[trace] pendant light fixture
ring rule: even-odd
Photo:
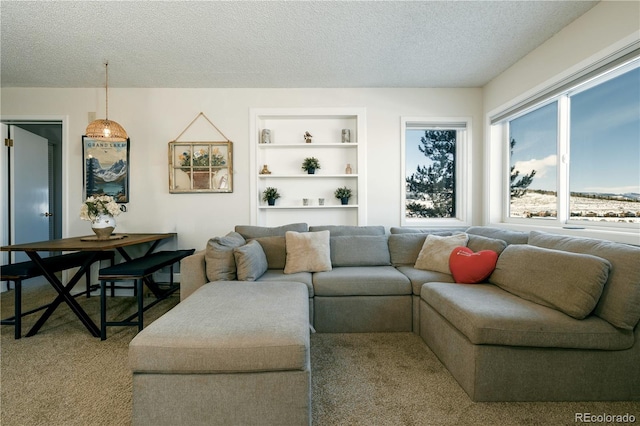
[[[107,141],[126,141],[128,137],[127,133],[123,127],[118,123],[108,119],[108,62],[105,62],[106,78],[105,86],[106,98],[106,112],[105,119],[98,119],[93,121],[87,126],[85,134],[88,138]]]

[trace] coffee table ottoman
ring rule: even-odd
[[[139,333],[129,344],[129,364],[133,374],[133,425],[302,425],[311,423],[311,393],[308,291],[305,284],[288,282],[253,282],[219,281],[206,284]]]

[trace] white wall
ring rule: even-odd
[[[486,112],[501,108],[531,94],[540,88],[548,85],[553,81],[570,75],[597,59],[640,38],[640,1],[602,1],[490,82],[484,86],[484,108]]]
[[[124,126],[131,138],[130,201],[127,212],[117,218],[119,232],[178,232],[180,247],[203,248],[209,237],[226,233],[237,224],[249,224],[249,109],[253,107],[365,107],[367,114],[368,225],[399,226],[400,220],[400,116],[449,117],[473,117],[472,149],[473,161],[474,205],[481,203],[482,105],[482,89],[118,89],[110,88],[109,93],[109,117]],[[81,137],[88,122],[88,112],[96,112],[98,118],[104,116],[104,89],[2,88],[1,93],[1,116],[67,116],[69,125],[63,143],[63,163],[66,194],[64,201],[65,217],[63,223],[65,236],[87,235],[90,225],[78,218],[83,186]],[[199,112],[203,112],[234,144],[234,192],[230,194],[168,194],[168,142],[178,137]],[[223,140],[205,120],[201,119],[178,140],[185,141]]]

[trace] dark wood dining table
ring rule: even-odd
[[[102,251],[115,250],[127,261],[133,260],[131,256],[124,248],[147,243],[152,243],[142,256],[147,256],[155,250],[161,241],[175,237],[177,233],[123,233],[121,234],[114,234],[107,240],[98,240],[96,236],[82,236],[4,246],[0,247],[0,251],[17,252],[25,252],[37,267],[42,271],[43,275],[53,288],[57,291],[58,295],[26,335],[27,337],[35,335],[46,321],[62,302],[66,303],[94,337],[100,337],[100,330],[86,312],[75,299],[70,292],[94,261],[91,256],[64,286],[58,277],[43,263],[43,259],[39,252],[74,252],[79,251],[97,254]],[[149,282],[151,290],[158,298],[160,291],[154,283]]]

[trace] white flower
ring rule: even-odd
[[[82,220],[93,221],[101,215],[108,214],[106,215],[116,216],[121,213],[120,207],[111,196],[102,195],[100,196],[92,196],[88,197],[81,207],[80,212],[80,217]]]

